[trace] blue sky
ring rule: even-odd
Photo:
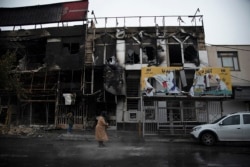
[[[250,0],[152,0],[89,0],[89,11],[95,10],[95,17],[108,17],[131,16],[156,16],[179,15],[194,15],[198,7],[200,11],[196,14],[203,15],[203,19],[205,31],[205,39],[206,43],[211,44],[231,44],[233,45],[237,44],[241,45],[246,44],[250,45]],[[59,2],[64,2],[75,1],[73,0],[0,0],[0,7],[15,7],[37,5],[47,4]]]

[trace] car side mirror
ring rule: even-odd
[[[219,126],[223,126],[223,123],[221,122],[220,121]]]

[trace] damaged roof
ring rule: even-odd
[[[59,3],[46,5],[32,6],[25,7],[9,8],[0,8],[0,26],[10,26],[29,25],[40,24],[49,23],[53,23],[69,21],[81,21],[86,20],[88,9],[88,0],[82,0],[82,1],[63,3]]]

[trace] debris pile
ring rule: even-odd
[[[45,130],[46,132],[54,128],[50,127],[45,129],[44,127],[42,128],[38,126],[34,126],[30,127],[32,126],[18,125],[20,126],[13,126],[9,127],[9,128],[5,126],[1,126],[0,129],[0,134],[5,135],[9,135],[24,136],[37,137],[41,137],[45,134]]]
[[[36,129],[30,127],[22,126],[14,126],[9,128],[5,127],[2,127],[1,130],[1,134],[6,135],[18,135],[27,136],[31,136],[35,134],[36,130]]]

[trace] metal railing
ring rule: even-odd
[[[171,15],[169,16],[130,16],[108,17],[90,17],[83,21],[61,22],[56,23],[38,24],[34,25],[12,26],[6,26],[0,27],[2,30],[6,31],[10,30],[27,29],[39,29],[51,27],[66,27],[70,26],[88,24],[93,27],[93,25],[97,28],[101,28],[122,27],[146,27],[163,26],[161,27],[170,26],[203,26],[203,15]]]
[[[101,28],[122,27],[144,27],[157,26],[155,25],[162,26],[203,26],[203,15],[193,15],[195,16],[185,15],[180,16],[178,15],[172,15],[170,16],[132,16],[112,17],[98,17],[88,18],[88,23],[95,24],[93,25],[97,28]]]

